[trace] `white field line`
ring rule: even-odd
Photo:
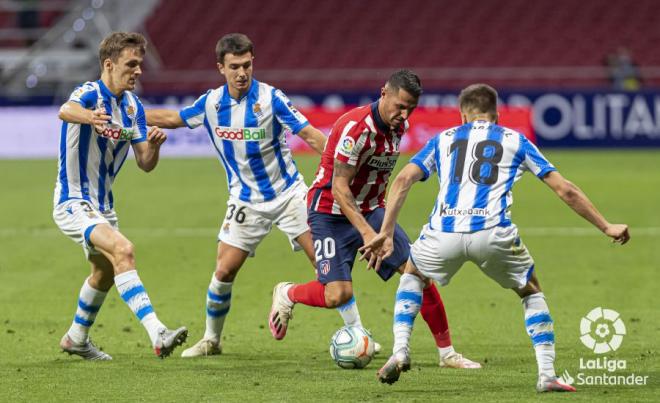
[[[151,228],[127,227],[119,227],[126,235],[145,237],[188,237],[192,238],[197,237],[215,237],[220,229],[216,227],[174,228],[155,227]],[[559,237],[582,237],[605,236],[596,229],[588,227],[529,227],[523,228],[519,227],[520,236],[527,237],[556,236]],[[28,236],[43,237],[49,237],[60,236],[63,234],[56,228],[44,228],[40,229],[20,228],[7,228],[0,227],[0,237]],[[631,236],[646,236],[653,237],[660,236],[660,227],[632,227],[630,230]],[[410,234],[416,234],[419,229],[414,229],[406,228]]]

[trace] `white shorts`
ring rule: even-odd
[[[534,262],[526,247],[519,238],[517,227],[513,225],[506,227],[494,227],[472,233],[448,233],[429,229],[428,224],[423,227],[420,237],[411,246],[410,257],[412,262],[425,276],[434,280],[443,286],[448,284],[452,278],[466,261],[471,261],[481,268],[484,273],[505,288],[522,288],[527,282]]]
[[[250,257],[254,257],[257,246],[270,231],[273,224],[286,234],[294,251],[301,250],[300,245],[294,240],[308,231],[306,198],[308,189],[302,180],[283,193],[272,201],[257,203],[248,203],[232,197],[228,201],[225,217],[218,235],[218,240],[222,242],[248,252]]]
[[[118,230],[118,221],[117,216],[114,210],[110,210],[101,212],[89,202],[81,199],[77,199],[67,201],[56,206],[53,211],[53,219],[61,231],[72,240],[82,246],[87,257],[100,254],[89,242],[89,236],[95,225],[102,224],[107,224]]]

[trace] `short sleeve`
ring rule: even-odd
[[[530,142],[527,138],[520,134],[521,141],[521,145],[524,151],[524,157],[522,164],[525,168],[541,179],[550,172],[557,170],[543,155],[534,144]]]
[[[339,133],[339,139],[336,146],[334,158],[339,161],[353,166],[357,166],[362,151],[368,138],[369,130],[359,125],[354,121],[343,122],[339,120],[333,128],[330,137],[335,133]]]
[[[138,129],[134,134],[130,144],[134,144],[146,141],[147,139],[147,129],[145,112],[142,103],[136,98],[137,109],[136,118],[136,125]]]
[[[297,134],[305,127],[309,124],[309,123],[305,116],[300,113],[292,104],[288,97],[280,90],[273,88],[272,93],[272,105],[275,118],[284,126],[290,129],[293,134]]]
[[[179,111],[179,114],[184,123],[190,128],[194,128],[199,126],[203,124],[205,119],[206,111],[206,104],[207,98],[211,90],[208,90],[205,94],[201,95],[193,104],[184,108]]]
[[[98,97],[98,93],[95,87],[90,83],[85,83],[74,90],[70,96],[68,100],[74,102],[78,103],[87,109],[95,107],[97,102]]]
[[[430,140],[426,144],[418,153],[414,155],[410,162],[416,165],[424,172],[424,177],[420,180],[424,181],[427,180],[430,175],[437,170],[439,165],[438,150],[438,140],[439,136],[436,135]]]

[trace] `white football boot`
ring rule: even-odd
[[[481,364],[473,361],[467,358],[456,352],[453,352],[444,358],[440,358],[439,366],[445,368],[468,369],[478,369],[482,368]]]
[[[288,282],[282,282],[277,284],[274,288],[272,296],[273,301],[269,315],[269,326],[271,333],[276,340],[280,340],[284,338],[286,334],[288,326],[288,322],[292,319],[293,304],[285,294],[292,283]]]
[[[175,348],[183,344],[186,340],[188,331],[186,327],[181,327],[175,330],[170,330],[166,328],[161,329],[155,344],[153,347],[156,355],[161,359],[169,356]]]
[[[391,356],[385,364],[385,365],[378,370],[377,375],[378,380],[382,383],[392,384],[398,381],[401,373],[410,370],[410,356],[402,350]]]
[[[576,392],[576,389],[572,386],[564,382],[562,378],[558,377],[551,377],[540,375],[536,387],[537,392],[541,393],[546,392]]]
[[[196,343],[196,344],[182,352],[181,357],[186,358],[199,357],[215,355],[219,355],[222,354],[222,348],[220,343],[218,341],[217,343],[207,339],[202,339]]]
[[[62,338],[59,344],[63,351],[68,353],[70,355],[77,355],[86,360],[112,360],[112,357],[95,346],[89,337],[86,342],[81,344],[75,344],[68,334],[65,334]]]

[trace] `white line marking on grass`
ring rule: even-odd
[[[150,228],[130,227],[121,227],[122,232],[128,235],[146,237],[161,237],[170,236],[186,238],[187,237],[216,237],[219,229],[214,227],[182,228],[176,228],[154,227]],[[582,237],[599,236],[605,236],[595,228],[585,227],[519,227],[519,231],[523,237],[532,236]],[[0,237],[28,236],[45,237],[61,236],[63,234],[56,228],[0,228]],[[632,237],[639,236],[646,236],[653,237],[660,236],[660,227],[632,227],[630,230]],[[410,230],[408,227],[410,233],[416,233],[418,229]]]

